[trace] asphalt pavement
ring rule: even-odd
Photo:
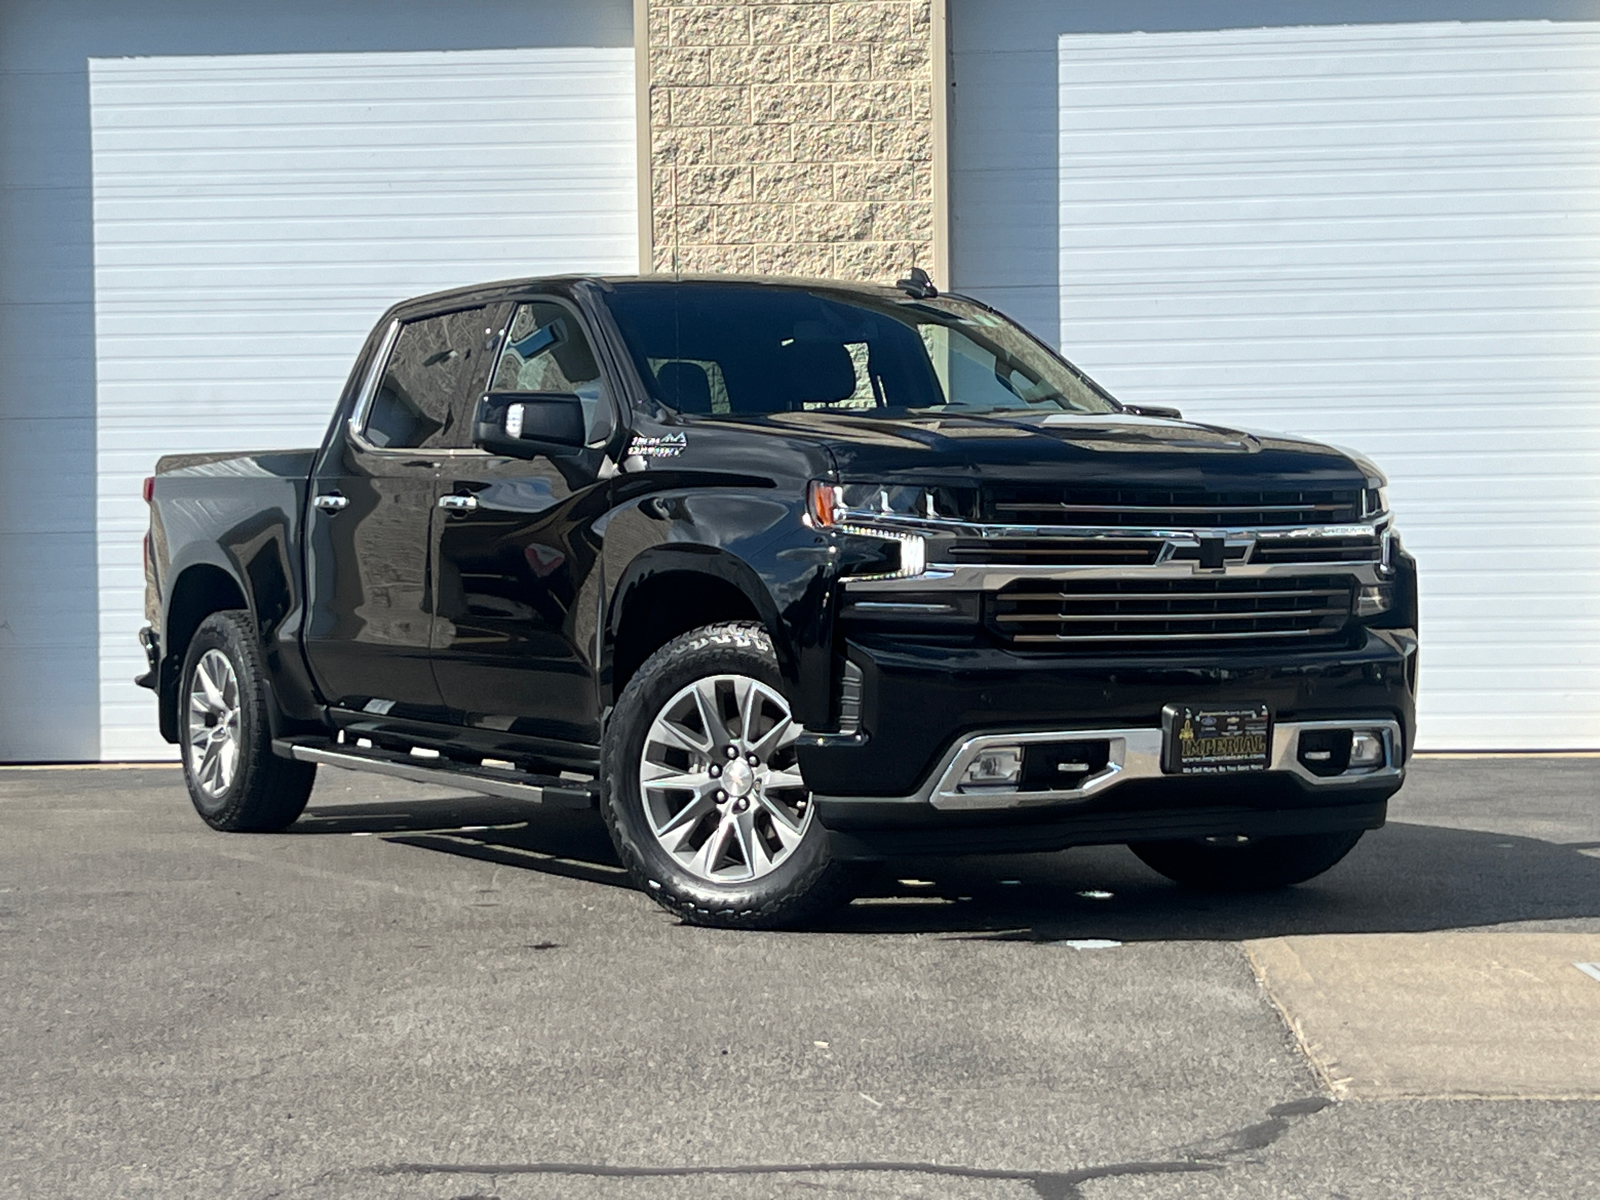
[[[283,835],[217,835],[192,814],[176,768],[0,769],[0,1195],[7,1197],[292,1197],[307,1200],[522,1200],[534,1197],[1173,1197],[1569,1197],[1592,1192],[1600,1175],[1600,1081],[1589,1064],[1600,1035],[1578,961],[1600,961],[1600,757],[1419,758],[1388,824],[1321,880],[1268,897],[1220,898],[1183,891],[1116,846],[1043,856],[890,862],[867,895],[815,931],[744,934],[685,927],[627,885],[594,814],[553,812],[325,768],[305,818]]]

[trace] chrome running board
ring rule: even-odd
[[[594,785],[552,776],[539,776],[511,769],[466,765],[442,757],[423,759],[402,752],[291,739],[276,739],[272,745],[274,753],[281,757],[443,786],[452,786],[489,795],[573,809],[590,809],[598,805]]]

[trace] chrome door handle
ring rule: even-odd
[[[332,513],[340,511],[348,506],[349,499],[336,492],[314,496],[313,505],[320,510]]]
[[[441,496],[438,501],[438,507],[452,511],[473,511],[479,507],[477,496],[453,494]]]

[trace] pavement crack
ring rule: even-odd
[[[1222,1170],[1222,1163],[1186,1160],[1119,1163],[1065,1171],[989,1168],[911,1161],[872,1161],[665,1167],[626,1166],[588,1163],[456,1164],[400,1163],[370,1169],[365,1173],[382,1176],[477,1175],[494,1176],[527,1175],[633,1179],[869,1173],[874,1174],[917,1174],[937,1177],[1016,1182],[1028,1185],[1041,1200],[1082,1200],[1081,1183],[1116,1176],[1196,1173]]]
[[[1221,1162],[1268,1148],[1288,1131],[1294,1119],[1321,1111],[1334,1102],[1324,1097],[1313,1096],[1276,1105],[1269,1109],[1265,1121],[1254,1123],[1193,1145],[1185,1149],[1194,1159]]]
[[[1013,1182],[1027,1185],[1040,1200],[1084,1200],[1083,1183],[1118,1177],[1205,1173],[1225,1170],[1231,1161],[1271,1146],[1289,1130],[1295,1118],[1317,1113],[1334,1102],[1322,1097],[1310,1097],[1275,1105],[1267,1111],[1267,1119],[1185,1147],[1179,1158],[1113,1163],[1060,1171],[1014,1168],[990,1168],[920,1161],[867,1160],[836,1162],[731,1164],[695,1166],[638,1166],[575,1162],[481,1163],[396,1163],[323,1174],[310,1185],[314,1187],[354,1176],[483,1176],[492,1184],[508,1176],[541,1176],[583,1178],[645,1179],[864,1174],[906,1174],[948,1178]]]

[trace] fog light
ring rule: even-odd
[[[989,747],[979,752],[967,768],[960,785],[960,789],[1014,786],[1020,782],[1022,769],[1022,749],[1017,746]]]
[[[1349,765],[1349,769],[1369,769],[1384,766],[1386,757],[1384,742],[1380,732],[1358,730],[1352,732]]]
[[[1366,585],[1359,588],[1356,599],[1356,617],[1361,618],[1376,616],[1390,610],[1393,602],[1393,587],[1389,585]]]

